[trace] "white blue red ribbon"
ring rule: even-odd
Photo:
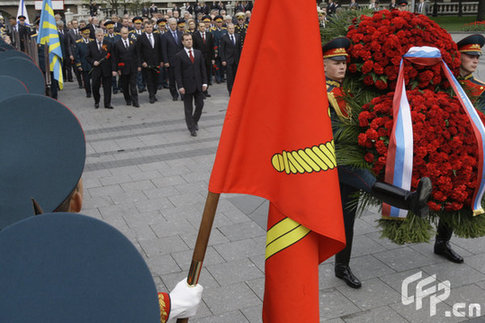
[[[394,122],[389,144],[386,164],[385,181],[391,183],[409,191],[411,184],[413,161],[413,140],[412,136],[413,132],[410,109],[405,87],[403,68],[403,60],[401,60],[396,89],[393,100],[393,118]],[[471,207],[474,215],[482,214],[484,211],[481,206],[481,202],[485,191],[485,169],[484,165],[485,137],[485,128],[477,112],[462,88],[460,84],[453,75],[446,64],[442,59],[440,51],[436,48],[424,46],[425,47],[412,47],[402,58],[416,64],[428,66],[436,64],[440,62],[445,74],[470,121],[478,144],[478,164],[477,187],[474,193]],[[383,217],[390,218],[402,218],[406,216],[407,212],[386,204],[383,204]]]

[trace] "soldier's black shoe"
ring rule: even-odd
[[[130,101],[126,101],[126,105],[130,106],[131,104],[132,106],[132,102]]]
[[[173,97],[172,99],[173,101],[177,101],[179,99],[177,97]]]
[[[194,129],[190,131],[191,135],[191,136],[196,137],[197,135],[197,131]]]
[[[451,247],[449,243],[449,241],[443,240],[438,240],[438,238],[435,242],[434,249],[434,253],[443,257],[454,263],[463,263],[463,258],[454,251]]]
[[[95,109],[98,109],[99,107],[99,103],[95,103]]]
[[[431,194],[432,188],[431,180],[427,177],[422,177],[415,192],[411,192],[390,184],[382,182],[377,182],[373,185],[372,190],[373,195],[377,198],[390,205],[401,209],[410,210],[419,217],[426,217],[429,213],[429,208],[427,204],[429,198]]]
[[[105,109],[114,109],[114,107],[112,106],[105,106]]]
[[[87,93],[86,96],[88,98],[92,97],[91,96],[91,93]]]
[[[134,102],[133,105],[135,108],[139,108],[141,106],[137,103],[139,102]]]
[[[198,132],[199,128],[197,122],[195,125],[195,130],[197,130]]]
[[[336,264],[335,267],[335,276],[340,279],[344,280],[349,287],[357,289],[361,287],[361,283],[359,279],[353,274],[349,266],[342,265]]]

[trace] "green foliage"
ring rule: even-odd
[[[373,11],[369,9],[355,10],[342,10],[337,11],[333,16],[329,16],[325,28],[321,28],[322,44],[323,44],[333,39],[338,37],[342,37],[346,36],[348,27],[351,25],[353,20],[357,18],[357,22],[360,21],[360,17],[363,15],[369,16],[372,15]]]
[[[472,24],[465,24],[463,28],[464,31],[474,31],[472,32],[481,31],[485,31],[485,22],[478,22],[478,21]]]
[[[434,231],[428,219],[421,218],[410,213],[405,220],[392,220],[380,219],[378,222],[379,226],[382,230],[381,234],[381,238],[387,238],[398,244],[429,242],[430,239]]]

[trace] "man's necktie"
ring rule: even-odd
[[[190,48],[189,53],[189,57],[192,63],[194,63],[194,56],[192,55],[192,51]]]
[[[205,33],[202,34],[203,38],[203,42],[205,45],[206,41]]]
[[[154,43],[152,34],[149,34],[149,40],[152,48],[154,48]]]
[[[235,40],[234,35],[230,35],[231,41],[235,46]]]
[[[102,43],[98,42],[98,49],[101,53],[101,44]]]
[[[129,45],[128,46],[128,41],[126,40],[124,40],[124,44],[126,49],[128,49]]]
[[[177,34],[176,32],[173,32],[173,36],[174,38],[176,43],[178,43],[178,39]]]

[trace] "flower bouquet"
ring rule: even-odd
[[[383,230],[382,235],[399,244],[429,241],[432,234],[431,222],[435,222],[439,218],[453,228],[457,235],[467,238],[485,236],[485,220],[483,216],[473,217],[471,207],[472,197],[477,186],[478,162],[478,144],[474,137],[471,124],[454,93],[440,65],[424,66],[404,61],[403,71],[411,113],[414,151],[411,189],[415,190],[421,177],[428,176],[433,182],[433,191],[429,202],[430,216],[426,219],[418,218],[412,214],[402,221],[380,219],[379,224]],[[460,55],[450,35],[438,25],[425,16],[408,12],[382,10],[371,15],[354,18],[348,27],[346,36],[351,40],[350,57],[347,77],[343,85],[345,96],[340,99],[345,100],[352,112],[351,119],[342,121],[338,131],[334,133],[337,143],[337,157],[339,163],[370,169],[379,181],[384,180],[389,141],[393,125],[393,100],[401,58],[413,46],[432,46],[438,48],[449,69],[456,75],[460,64]],[[370,203],[381,204],[363,192],[364,206]],[[485,122],[485,116],[479,112],[480,119]]]

